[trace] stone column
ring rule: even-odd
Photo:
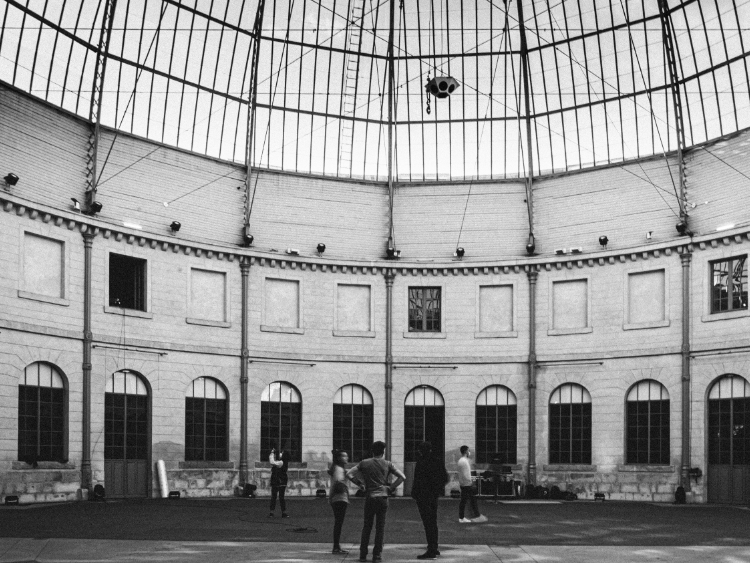
[[[691,376],[690,369],[690,266],[692,255],[690,248],[686,246],[684,252],[680,254],[682,269],[682,337],[681,353],[682,357],[682,437],[680,482],[687,492],[691,489],[689,472],[690,468],[690,383]]]
[[[528,414],[529,418],[528,427],[528,456],[527,485],[536,485],[536,365],[537,361],[536,354],[536,301],[535,294],[538,277],[538,272],[532,269],[526,273],[529,281],[529,344],[528,367],[528,385],[529,403]]]
[[[82,365],[83,377],[82,402],[82,442],[81,465],[81,490],[90,491],[92,487],[91,448],[90,442],[91,430],[91,375],[92,365],[91,361],[93,337],[91,329],[92,279],[92,250],[95,233],[89,226],[82,233],[84,244],[84,307],[83,330],[83,361]]]
[[[248,415],[248,363],[249,359],[248,336],[248,300],[250,263],[248,258],[240,259],[242,300],[241,325],[241,357],[240,381],[241,389],[241,405],[240,452],[239,473],[240,485],[244,487],[247,482],[248,474],[248,457],[247,453],[248,429],[247,423]]]
[[[393,269],[388,268],[385,272],[386,294],[386,349],[385,366],[386,370],[385,379],[385,440],[387,447],[386,455],[387,459],[391,459],[392,447],[392,390],[393,386],[392,379],[393,368],[392,345],[392,321],[393,309],[392,302],[393,284],[395,276]]]

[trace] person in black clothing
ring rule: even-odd
[[[438,525],[437,521],[438,505],[438,498],[444,494],[445,487],[449,479],[444,463],[433,454],[431,442],[423,442],[418,449],[419,459],[416,464],[411,494],[416,501],[426,534],[428,546],[426,552],[416,558],[422,560],[434,560],[440,553],[438,549]]]
[[[277,452],[273,448],[269,456],[269,461],[271,464],[271,495],[270,512],[269,517],[274,517],[277,495],[282,513],[282,518],[287,518],[289,517],[286,511],[285,492],[288,481],[288,475],[289,453],[285,451],[285,445],[283,442],[281,449]]]

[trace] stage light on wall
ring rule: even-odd
[[[71,198],[71,200],[73,203],[73,208],[78,211],[82,211],[81,210],[80,202],[75,198]]]
[[[556,255],[565,255],[566,253],[566,249],[564,248],[560,248],[562,249],[555,249],[555,251],[554,251]]]
[[[181,227],[181,223],[177,221],[173,221],[170,225],[170,228],[173,233],[175,233],[179,231]]]
[[[438,99],[442,99],[446,98],[451,94],[459,87],[459,83],[452,77],[444,76],[436,76],[428,81],[425,87],[427,91]]]
[[[680,221],[676,226],[676,228],[677,232],[681,235],[685,235],[692,236],[692,233],[688,228],[686,221]]]
[[[254,236],[252,234],[248,234],[246,233],[243,237],[244,242],[245,246],[252,246],[254,240]]]
[[[300,251],[297,249],[291,248],[291,247],[286,249],[286,253],[289,255],[293,255],[296,256],[300,255]]]
[[[318,243],[316,248],[319,256],[322,256],[326,249],[326,245],[323,243]]]
[[[570,249],[570,253],[573,254],[578,254],[582,253],[582,247],[571,247]]]
[[[599,243],[602,247],[606,249],[608,242],[608,237],[605,235],[599,237]]]
[[[10,191],[10,187],[11,188],[17,184],[19,180],[19,178],[16,174],[12,173],[8,173],[4,178],[6,190]]]
[[[459,260],[462,259],[465,254],[465,249],[462,247],[457,247],[454,253],[454,257],[457,257]]]
[[[387,259],[396,259],[400,258],[401,251],[394,248],[389,247],[387,250]]]
[[[100,202],[96,201],[93,201],[90,206],[89,210],[91,215],[98,213],[102,210],[103,206]]]
[[[530,232],[528,242],[526,246],[526,251],[529,256],[533,255],[535,250],[535,238],[532,232],[531,234]]]

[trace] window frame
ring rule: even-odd
[[[334,398],[332,405],[333,416],[332,419],[332,448],[346,451],[349,455],[350,462],[357,463],[366,458],[369,451],[374,440],[374,400],[372,395],[366,387],[358,384],[347,384],[338,389],[336,395],[344,388],[350,386],[361,389],[369,398],[370,403],[347,403],[341,402],[337,403]],[[360,433],[364,437],[359,440],[363,445],[363,449],[357,451],[354,447],[356,442],[354,422],[356,417],[354,411],[357,406],[362,407],[363,412],[361,418],[369,423],[369,427],[363,427]],[[344,428],[343,424],[337,425],[337,418],[345,419],[349,417],[349,425],[351,428],[351,436],[349,440],[349,444],[342,448],[341,443],[337,444],[336,433],[337,435],[337,428]],[[350,407],[349,412],[341,414],[337,414],[337,407],[344,407],[339,410],[348,410],[345,408]]]
[[[587,388],[577,383],[568,382],[556,387],[550,394],[548,401],[548,419],[547,423],[548,437],[548,457],[549,465],[554,466],[566,466],[591,465],[593,461],[593,401]],[[560,418],[569,418],[568,428],[570,432],[568,448],[568,454],[570,457],[570,461],[563,461],[560,459],[553,459],[553,434],[552,427],[553,415],[552,411],[553,407],[561,407],[565,405],[570,406],[570,411],[567,415],[561,411]],[[588,453],[588,460],[584,459],[577,461],[573,460],[574,453],[573,446],[574,439],[573,434],[574,429],[573,422],[575,415],[572,407],[575,405],[588,405],[588,414],[582,407],[581,412],[578,416],[582,418],[588,416],[589,421],[588,436],[588,442],[589,448],[587,452],[581,450],[582,455]],[[576,403],[572,402],[566,403],[552,403],[552,397],[558,390],[568,385],[582,388],[590,398],[589,402],[584,402]],[[581,429],[581,437],[580,441],[584,442],[586,428],[582,424]],[[560,431],[564,429],[561,424]],[[561,449],[558,455],[561,455]]]
[[[260,453],[262,461],[266,461],[270,452],[269,446],[274,443],[278,449],[283,441],[291,442],[293,441],[298,443],[299,447],[290,448],[291,462],[302,462],[303,434],[303,398],[299,388],[287,381],[279,380],[275,380],[264,386],[261,396],[260,407]],[[278,418],[282,419],[284,415],[281,408],[282,405],[298,405],[298,412],[292,412],[285,416],[298,416],[299,425],[295,432],[288,438],[283,438],[281,434],[277,436],[272,436],[268,433],[269,438],[268,443],[264,449],[264,442],[266,439],[266,434],[264,426],[266,414],[264,406],[273,404],[276,403],[280,405]],[[274,383],[279,383],[291,387],[299,396],[299,402],[266,401],[262,399],[262,393]],[[279,431],[281,431],[281,426],[279,423]],[[275,413],[267,413],[272,415]]]
[[[218,379],[213,377],[204,376],[195,379],[191,381],[186,392],[185,399],[185,416],[184,420],[185,442],[184,461],[189,462],[225,462],[229,461],[230,407],[230,396],[226,386]],[[206,455],[207,449],[206,444],[207,434],[206,430],[207,426],[206,420],[207,408],[209,401],[216,402],[222,401],[224,408],[223,425],[224,427],[223,448],[211,448],[221,453],[220,458],[209,459]],[[190,400],[195,401],[200,401],[202,405],[203,420],[201,425],[202,431],[203,444],[201,450],[203,454],[199,457],[188,457],[188,404]],[[198,379],[207,379],[213,381],[216,386],[223,390],[225,398],[192,397],[188,396],[189,391]],[[192,451],[198,448],[191,448]]]
[[[492,462],[491,454],[501,451],[497,448],[499,441],[498,426],[498,422],[502,418],[498,416],[500,408],[509,409],[504,419],[509,421],[511,411],[513,411],[513,417],[515,421],[512,440],[508,439],[502,441],[511,443],[515,446],[512,451],[508,447],[508,458],[506,464],[511,465],[517,464],[518,454],[518,400],[516,395],[509,387],[499,384],[493,384],[482,389],[475,400],[475,442],[474,447],[476,463],[488,464]],[[494,421],[495,419],[494,439],[495,449],[491,452],[484,452],[480,447],[480,442],[485,444],[486,440],[480,440],[479,408],[491,409],[494,409]],[[495,387],[504,388],[508,393],[514,397],[515,404],[507,404],[479,405],[478,401],[481,394]],[[484,419],[490,419],[485,416]]]
[[[624,456],[625,466],[670,466],[671,460],[671,396],[666,386],[657,380],[651,379],[644,379],[638,381],[629,387],[625,395],[624,416]],[[629,422],[630,418],[630,403],[647,403],[647,438],[648,448],[646,461],[631,461],[630,456],[631,452],[629,447],[631,427]],[[652,430],[651,403],[658,403],[667,402],[666,425],[667,432],[666,441],[667,449],[666,456],[666,460],[658,461],[652,461],[651,438],[650,440]],[[667,399],[636,401],[627,400],[630,393],[639,385],[645,382],[654,383],[660,386],[667,395]]]
[[[105,272],[104,281],[104,311],[105,313],[149,319],[153,319],[152,304],[151,269],[148,257],[137,255],[128,248],[126,249],[119,249],[116,251],[109,249],[105,250],[106,256],[104,263],[104,268]],[[144,263],[144,304],[145,310],[131,309],[110,305],[110,259],[113,254],[133,259],[142,260]]]
[[[223,269],[201,265],[199,266],[189,266],[187,269],[187,282],[186,309],[188,314],[185,320],[187,324],[216,327],[221,328],[231,328],[230,271]],[[224,298],[223,317],[221,320],[217,319],[205,319],[197,317],[193,314],[192,292],[193,274],[193,270],[199,270],[205,272],[216,274],[223,274],[224,278]]]
[[[742,254],[719,258],[714,260],[709,260],[708,277],[708,314],[712,316],[726,314],[733,315],[744,313],[748,313],[750,310],[746,301],[745,307],[733,308],[733,290],[728,292],[727,297],[727,301],[729,308],[725,310],[714,310],[714,297],[713,293],[714,287],[714,265],[724,262],[729,262],[730,266],[728,271],[732,272],[734,263],[740,259],[744,259],[744,268],[747,273],[748,267],[748,254]],[[732,284],[728,284],[728,288],[732,288]],[[750,280],[746,280],[746,287]]]
[[[624,272],[623,317],[623,330],[634,330],[665,327],[670,326],[670,289],[669,268],[665,267],[638,268],[630,269]],[[631,276],[653,273],[660,271],[664,271],[664,301],[663,320],[640,323],[630,323],[630,284]]]
[[[69,294],[70,268],[70,246],[67,239],[58,236],[54,236],[50,228],[45,228],[34,225],[27,225],[20,228],[19,253],[19,263],[17,297],[52,304],[63,306],[70,306]],[[29,235],[54,241],[62,244],[61,257],[61,281],[60,296],[58,297],[27,291],[25,284],[25,256],[26,248],[25,241],[27,233]]]
[[[446,334],[446,317],[445,313],[446,309],[446,291],[445,284],[441,283],[428,283],[411,284],[407,285],[405,294],[406,310],[406,330],[404,333],[404,338],[445,338]],[[412,330],[410,326],[411,299],[410,296],[412,290],[424,290],[427,289],[435,289],[439,290],[440,316],[440,330]],[[424,327],[425,317],[421,320]]]
[[[17,390],[17,400],[18,409],[16,412],[17,431],[16,436],[16,456],[20,462],[27,462],[27,459],[21,459],[21,429],[20,418],[21,414],[20,407],[21,398],[20,389],[21,386],[41,389],[42,386],[27,385],[25,382],[26,378],[26,369],[37,364],[42,364],[47,366],[59,375],[62,382],[62,421],[63,425],[62,432],[61,455],[59,459],[53,459],[47,460],[38,458],[41,446],[40,441],[40,432],[37,431],[36,441],[37,451],[36,461],[67,463],[69,454],[69,384],[68,379],[64,372],[56,365],[45,361],[37,361],[29,364],[24,368],[22,377],[24,382],[22,385],[20,377],[16,386]],[[39,427],[40,391],[37,391],[37,397],[36,406],[37,428]]]

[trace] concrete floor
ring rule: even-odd
[[[288,502],[290,519],[268,518],[268,499],[106,501],[0,508],[0,562],[139,561],[204,563],[230,561],[357,561],[357,541],[361,526],[363,501],[354,498],[345,523],[342,542],[351,552],[347,557],[330,554],[331,512],[325,500],[291,498]],[[441,558],[442,562],[603,562],[699,561],[704,562],[750,562],[750,511],[743,507],[576,501],[568,503],[480,503],[481,511],[491,519],[488,523],[460,525],[457,521],[458,501],[447,499],[440,502]],[[414,501],[394,498],[389,509],[384,562],[413,561],[424,549],[424,535]]]

